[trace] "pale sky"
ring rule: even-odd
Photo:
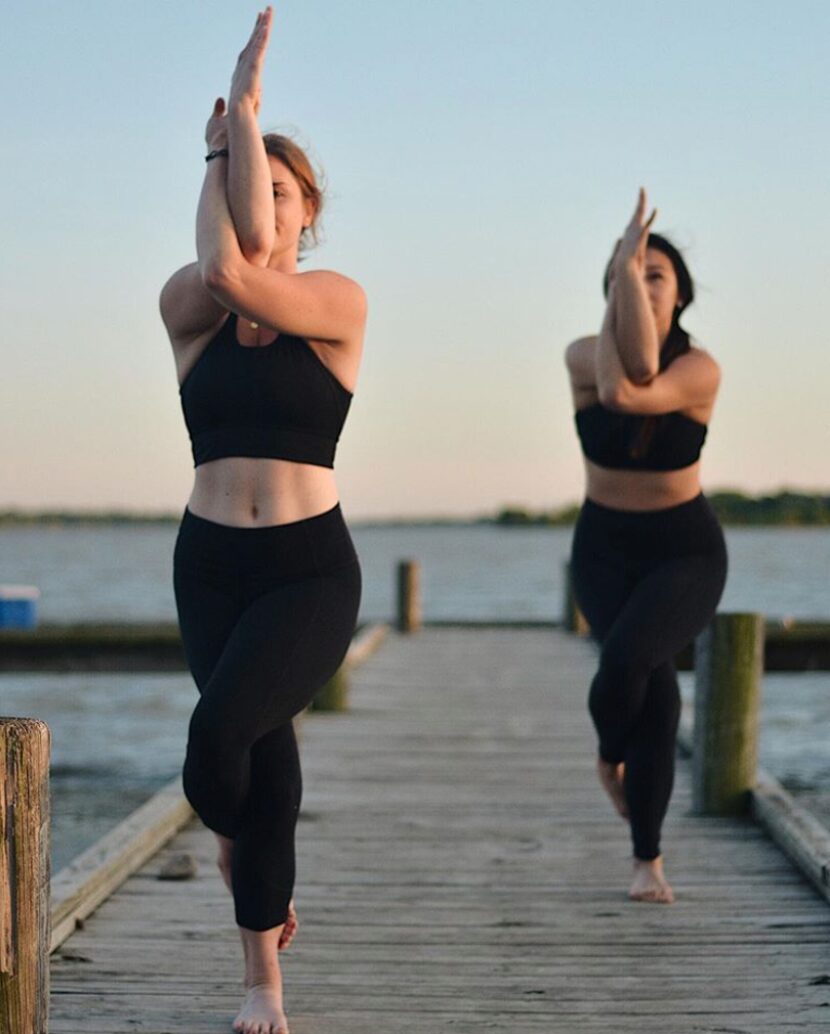
[[[601,274],[611,246],[627,220],[642,182],[660,211],[656,227],[683,248],[699,291],[684,324],[721,362],[724,381],[703,458],[704,488],[773,491],[783,486],[826,491],[830,483],[826,291],[830,233],[827,201],[830,7],[820,2],[617,2],[613,0],[363,0],[292,0],[278,5],[264,81],[261,125],[296,132],[325,170],[329,191],[322,244],[306,266],[340,270],[365,286],[370,310],[364,361],[355,401],[338,449],[337,474],[344,510],[352,517],[489,513],[502,505],[557,506],[581,497],[582,475],[562,354],[570,339],[597,330],[602,316]],[[214,98],[226,92],[237,54],[253,25],[257,5],[189,0],[63,4],[12,0],[4,8],[0,79],[4,100],[0,189],[4,204],[0,307],[5,330],[0,385],[0,507],[183,509],[194,477],[170,349],[158,313],[158,292],[171,271],[194,258],[195,209],[204,168],[203,128]]]

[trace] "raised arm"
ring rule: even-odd
[[[619,357],[627,377],[636,384],[648,383],[659,371],[660,347],[656,325],[645,285],[645,255],[649,230],[656,215],[656,210],[645,220],[646,204],[645,192],[641,187],[636,209],[619,243],[612,265],[612,274],[616,289],[616,313],[614,333]]]
[[[617,277],[613,278],[609,286],[605,314],[596,345],[594,358],[595,364],[596,388],[600,400],[605,406],[608,399],[613,397],[620,384],[628,378],[620,356],[617,341],[617,329],[619,321]]]
[[[196,262],[183,267],[172,275],[162,289],[159,304],[162,318],[172,343],[179,345],[185,345],[217,325],[226,313],[228,307],[214,297],[204,284],[200,264]],[[219,97],[206,127],[205,139],[208,152],[227,147],[227,120],[224,116],[224,102]],[[206,195],[209,183],[224,177],[227,158],[219,156],[207,163],[206,176],[197,211],[197,239],[199,235],[199,223],[206,221],[206,208],[210,203]]]
[[[711,355],[703,349],[695,348],[673,360],[665,370],[657,375],[646,385],[638,385],[623,375],[600,391],[600,400],[608,409],[645,415],[666,413],[687,408],[708,406],[714,402],[720,383],[720,367]]]
[[[619,288],[616,280],[610,284],[606,314],[596,346],[595,358],[598,394],[601,403],[610,409],[644,415],[664,413],[711,404],[717,393],[720,381],[720,369],[716,361],[703,349],[695,348],[675,359],[663,372],[659,372],[646,384],[639,384],[628,377],[620,359],[615,339],[619,301],[612,296]]]
[[[626,378],[617,350],[614,335],[616,306],[615,301],[615,283],[613,279],[609,287],[605,312],[599,336],[588,336],[573,341],[566,350],[565,359],[569,374],[574,406],[578,410],[608,396],[616,385]]]
[[[273,247],[275,232],[272,175],[257,120],[261,95],[261,74],[271,29],[273,12],[270,6],[257,19],[252,35],[240,54],[233,76],[228,101],[227,126],[229,153],[227,179],[227,200],[241,250],[247,261],[261,267],[267,266]]]
[[[312,271],[305,273],[283,273],[273,269],[255,266],[246,259],[241,250],[227,200],[225,158],[217,158],[208,163],[197,213],[197,253],[199,270],[205,286],[217,303],[250,320],[284,333],[336,343],[354,340],[361,336],[366,316],[366,303],[363,291],[354,281],[330,271]]]
[[[655,415],[689,408],[710,406],[714,401],[720,385],[720,367],[709,353],[697,346],[675,359],[664,371],[657,374],[645,385],[637,384],[627,376],[620,360],[615,340],[616,312],[616,283],[611,281],[605,315],[599,336],[579,339],[571,344],[566,351],[566,362],[569,370],[575,407],[579,409],[598,398],[602,405],[611,410],[647,415]]]

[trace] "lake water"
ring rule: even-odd
[[[63,674],[0,675],[0,714],[43,718],[52,730],[52,865],[55,872],[180,771],[189,717],[198,695],[188,674]],[[395,564],[406,557],[421,562],[425,617],[435,619],[560,619],[564,570],[572,532],[564,528],[501,528],[483,525],[444,527],[352,527],[365,578],[361,621],[386,620],[393,614]],[[45,621],[176,619],[170,572],[176,527],[163,525],[68,528],[0,528],[0,582],[36,584],[41,590],[40,617]],[[721,610],[758,610],[775,617],[830,618],[830,529],[726,529],[731,571]],[[830,673],[768,674],[764,680],[761,764],[796,791],[830,790]],[[680,678],[685,696],[691,692],[692,675]]]
[[[355,527],[352,531],[365,576],[361,620],[387,619],[394,610],[394,564],[407,557],[421,562],[425,617],[436,619],[560,619],[563,569],[572,537],[570,528],[505,528],[486,525],[440,527]],[[175,525],[56,528],[30,527],[0,528],[0,583],[31,583],[41,588],[40,615],[43,621],[176,619],[171,578]],[[726,530],[731,569],[720,609],[759,611],[773,617],[830,618],[830,528],[742,528]]]

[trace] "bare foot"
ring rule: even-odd
[[[288,1024],[282,1006],[282,992],[281,981],[279,979],[250,986],[239,1012],[232,1025],[234,1031],[240,1034],[289,1034]]]
[[[231,839],[214,832],[218,842],[219,848],[219,854],[216,860],[226,886],[228,890],[232,892],[231,875],[231,866],[234,841]]]
[[[670,904],[674,902],[674,894],[663,873],[662,855],[649,861],[634,858],[634,878],[629,892],[629,896],[631,900],[644,902]]]
[[[617,764],[605,761],[600,758],[597,762],[597,770],[601,784],[608,794],[617,812],[625,819],[629,820],[629,813],[624,791],[624,763]]]
[[[278,944],[278,950],[284,950],[289,946],[295,935],[299,927],[296,911],[292,900],[288,906],[288,912]]]

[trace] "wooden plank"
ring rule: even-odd
[[[194,814],[181,789],[181,781],[177,776],[144,804],[56,874],[51,881],[51,926],[50,953],[55,950],[101,902],[105,900],[135,871],[158,852]]]
[[[830,1012],[830,987],[820,982],[830,971],[830,910],[753,821],[692,816],[689,765],[681,762],[665,835],[668,871],[679,897],[674,907],[635,905],[626,898],[630,848],[625,824],[612,811],[593,776],[595,741],[584,701],[596,656],[588,643],[549,629],[423,629],[413,637],[388,632],[384,645],[352,677],[349,712],[305,724],[302,748],[306,791],[298,831],[298,938],[282,957],[291,1034],[509,1031],[513,1034],[670,1031],[674,1034],[726,1031],[759,1034],[823,1030]],[[52,1034],[117,1034],[132,1030],[174,1034],[227,1032],[242,998],[242,964],[231,899],[216,868],[214,836],[194,818],[90,917],[52,956]],[[179,884],[155,879],[170,853],[189,850],[199,863],[196,878]]]
[[[753,815],[768,831],[774,840],[810,880],[822,896],[830,902],[830,831],[804,808],[799,806],[777,781],[762,771],[751,794],[751,806]]]
[[[49,951],[53,952],[90,914],[180,830],[195,814],[183,794],[180,777],[175,777],[140,807],[77,857],[52,878],[50,887],[51,907],[51,934]],[[386,625],[373,625],[363,629],[350,646],[344,663],[351,669],[360,665],[378,648],[386,633]]]
[[[830,830],[814,815],[794,799],[775,778],[759,766],[757,770],[755,785],[750,792],[750,810],[754,818],[825,899],[830,903]],[[678,735],[679,748],[689,757],[693,749],[694,735],[691,715],[687,710],[682,717]]]

